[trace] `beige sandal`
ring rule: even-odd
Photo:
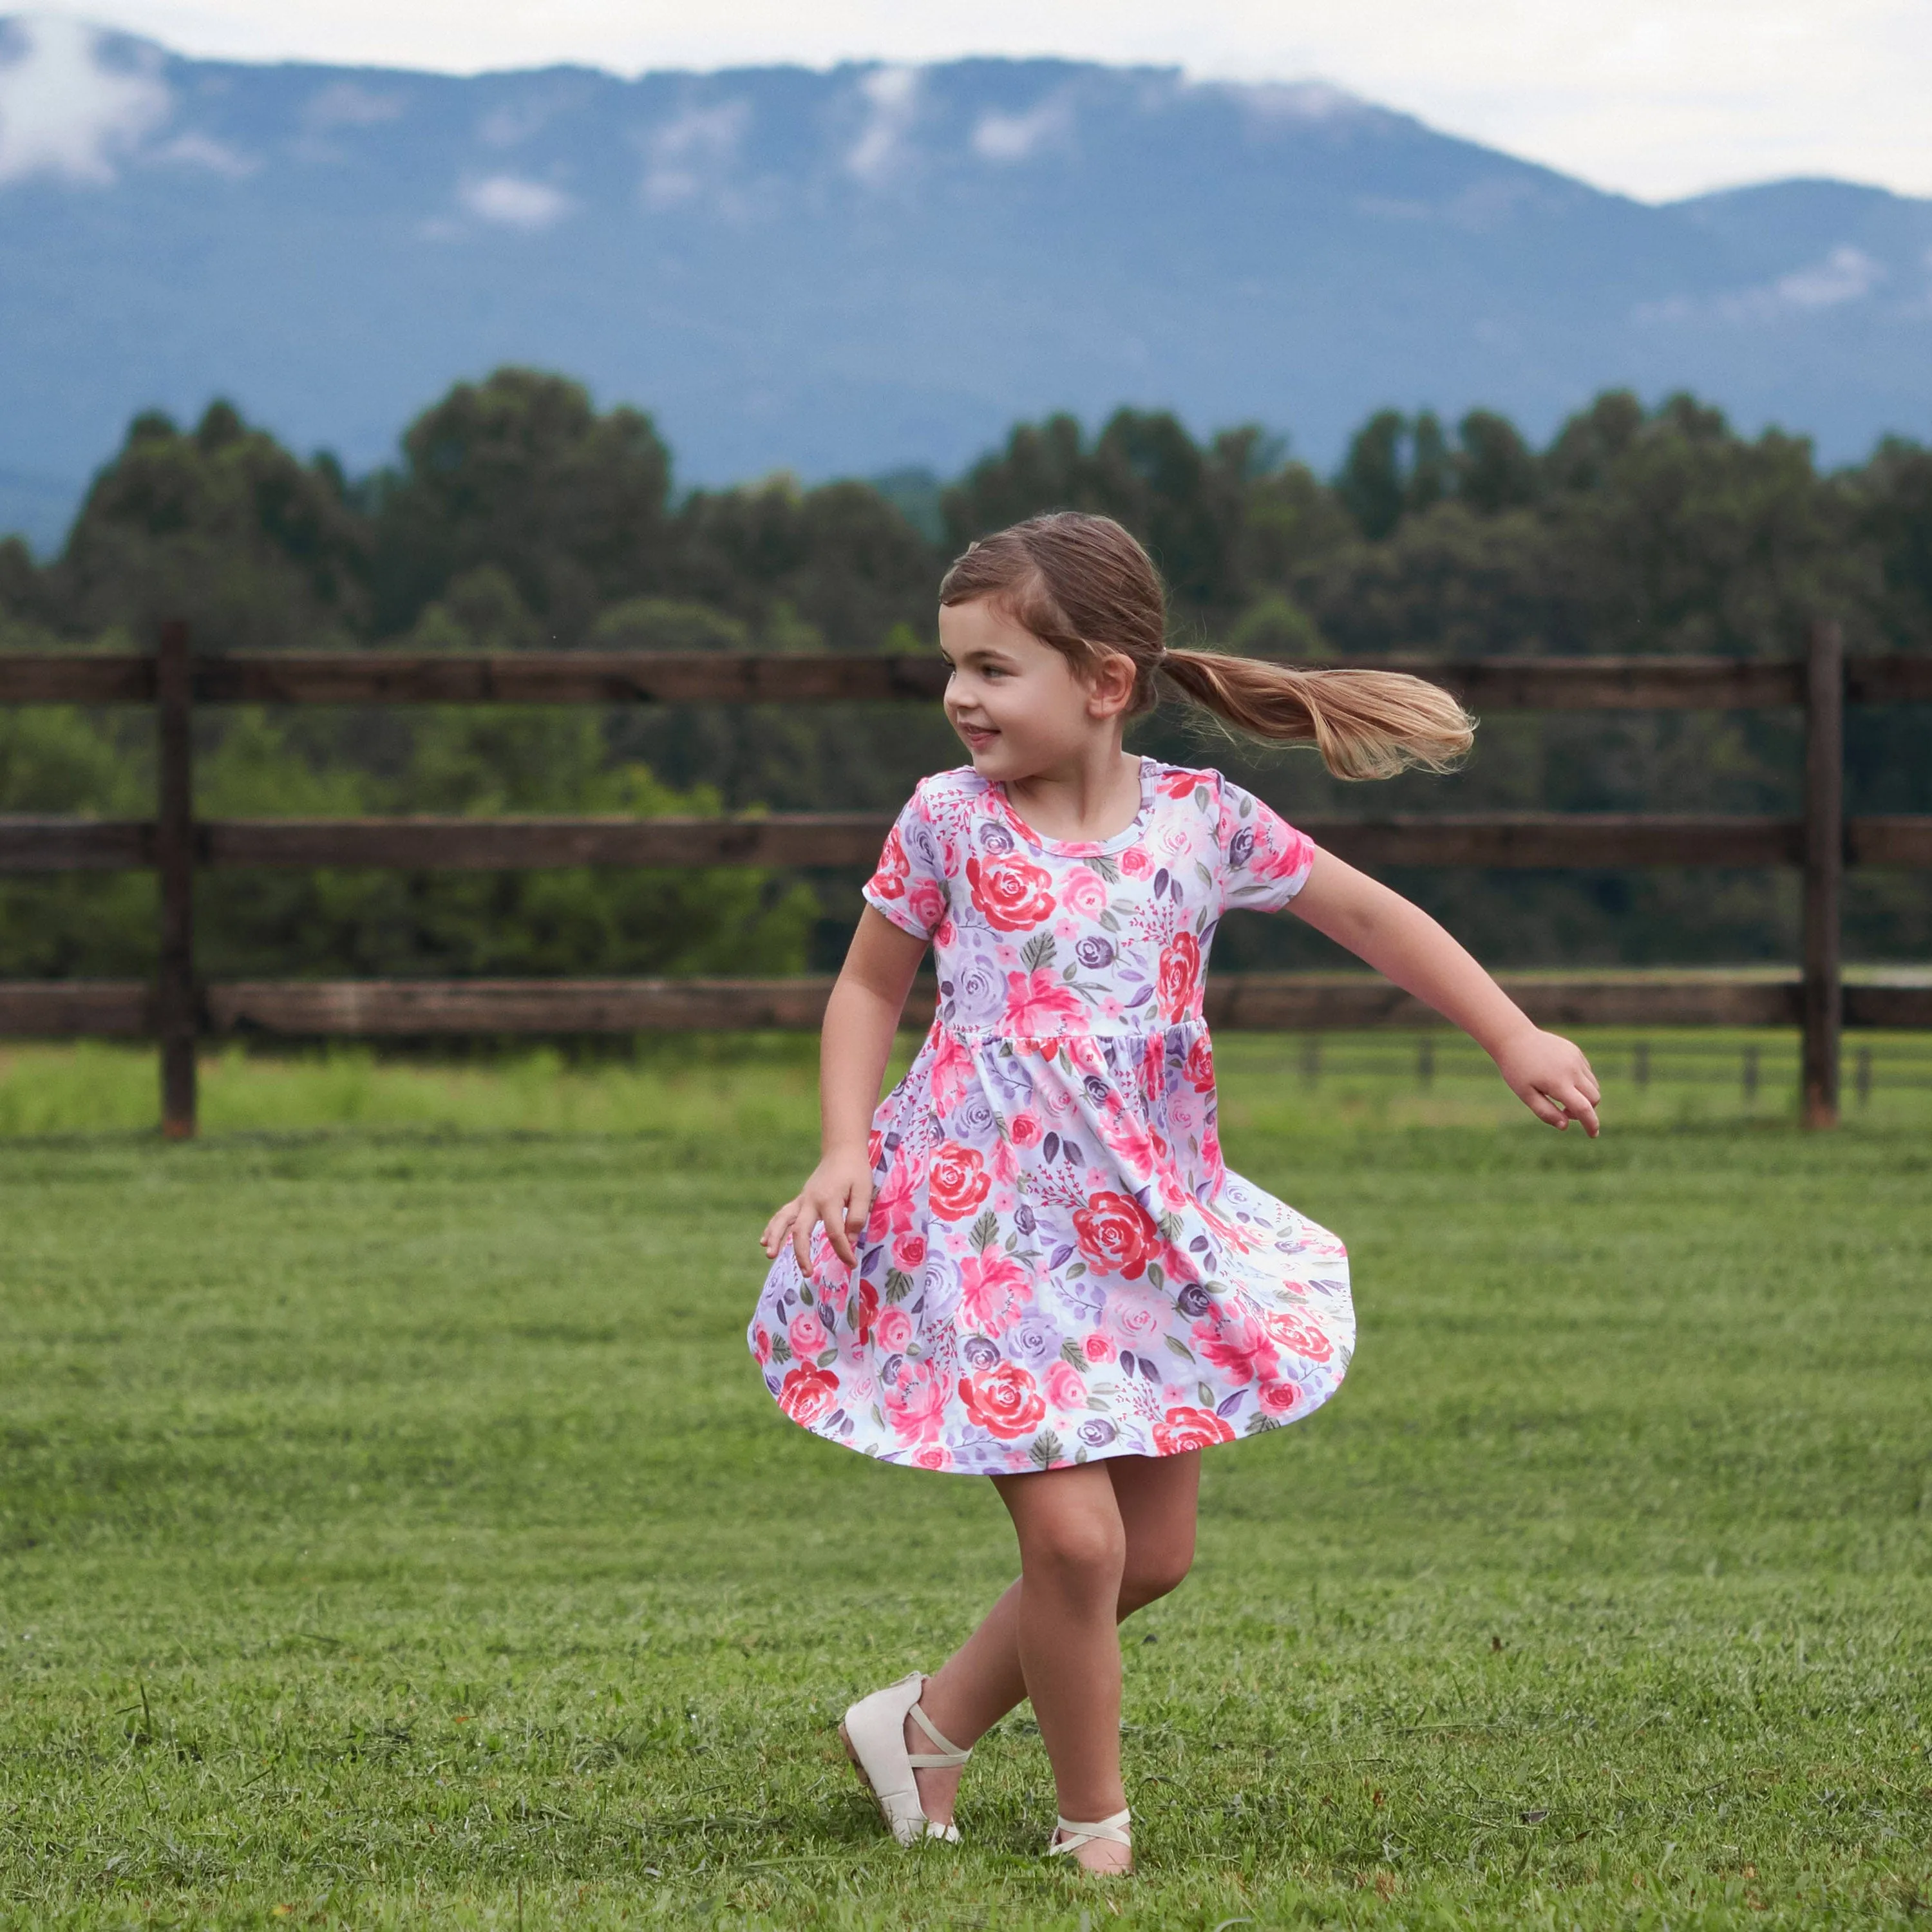
[[[968,1761],[971,1748],[959,1749],[942,1736],[919,1706],[926,1678],[916,1672],[849,1707],[838,1728],[842,1742],[862,1782],[873,1796],[886,1826],[899,1844],[908,1846],[928,1838],[957,1844],[961,1835],[953,1824],[940,1825],[926,1817],[919,1798],[914,1772],[918,1768],[957,1767]],[[937,1749],[932,1753],[908,1753],[904,1742],[904,1723],[908,1714]]]
[[[1076,1822],[1058,1816],[1055,1837],[1048,1846],[1048,1856],[1071,1856],[1088,1844],[1102,1841],[1118,1844],[1132,1850],[1132,1840],[1130,1830],[1130,1810],[1124,1808],[1106,1820],[1090,1823]]]

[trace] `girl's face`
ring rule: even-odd
[[[1018,782],[1078,762],[1111,740],[1117,742],[1134,682],[1132,662],[1118,652],[1104,658],[1091,682],[1081,680],[1064,656],[1021,626],[987,598],[939,610],[940,650],[952,670],[944,700],[948,719],[965,745],[976,771],[992,782]]]

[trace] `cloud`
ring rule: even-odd
[[[897,65],[878,68],[860,80],[860,90],[868,110],[866,124],[845,157],[848,170],[868,185],[880,186],[907,157],[906,137],[916,116],[922,74],[916,68]]]
[[[231,179],[239,179],[254,173],[259,164],[254,158],[214,137],[197,131],[188,130],[152,150],[149,158],[155,161],[197,167]]]
[[[1679,296],[1642,305],[1635,314],[1640,322],[1679,322],[1713,319],[1729,322],[1768,322],[1834,308],[1868,298],[1890,278],[1886,266],[1854,245],[1840,244],[1818,261],[1790,272],[1768,284],[1702,300]]]
[[[118,43],[110,53],[98,31],[70,19],[44,16],[16,21],[0,48],[0,184],[45,172],[78,182],[101,184],[115,179],[116,163],[166,119],[172,106],[170,92],[158,72],[160,58],[154,50]]]
[[[751,104],[740,98],[707,106],[690,106],[651,133],[647,142],[647,166],[642,189],[645,200],[653,206],[668,206],[692,199],[717,181],[736,154],[751,119]]]
[[[1070,103],[1061,94],[1040,103],[1024,114],[1010,114],[991,110],[976,123],[970,139],[974,152],[984,160],[1001,164],[1024,161],[1043,145],[1064,140],[1071,132],[1072,118]]]
[[[551,185],[504,173],[466,183],[459,194],[462,205],[470,214],[486,222],[532,232],[551,226],[569,212],[573,204],[569,196]]]

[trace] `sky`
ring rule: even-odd
[[[1325,80],[1456,133],[1648,201],[1792,175],[1826,175],[1932,196],[1932,0],[304,0],[299,7],[246,0],[31,0],[23,9],[126,28],[186,53],[254,60],[291,58],[468,72],[570,62],[621,71],[797,62],[820,67],[848,59],[925,62],[969,54],[1039,55],[1179,66],[1198,77]]]

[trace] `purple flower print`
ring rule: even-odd
[[[1238,868],[1246,866],[1252,856],[1256,842],[1256,834],[1252,826],[1244,826],[1235,833],[1229,845],[1229,860],[1232,866]]]
[[[1101,970],[1112,962],[1115,955],[1115,946],[1109,940],[1094,934],[1078,940],[1075,948],[1076,959],[1081,966],[1090,970]]]
[[[1023,1316],[1009,1331],[1006,1340],[1012,1352],[1034,1368],[1059,1356],[1062,1338],[1056,1325],[1044,1316],[1036,1313]]]
[[[1192,1319],[1197,1319],[1208,1314],[1212,1305],[1211,1299],[1204,1288],[1197,1283],[1188,1283],[1180,1288],[1177,1296],[1177,1302],[1180,1312]]]
[[[1108,1082],[1100,1076],[1090,1074],[1085,1077],[1083,1084],[1086,1095],[1090,1102],[1096,1106],[1104,1106],[1112,1090]]]
[[[1077,1432],[1082,1442],[1091,1448],[1105,1447],[1114,1441],[1118,1432],[1114,1423],[1104,1418],[1095,1418],[1081,1424]]]
[[[998,1365],[1000,1359],[1000,1352],[996,1345],[986,1336],[971,1335],[965,1338],[961,1346],[961,1353],[969,1365],[975,1370],[991,1370]]]
[[[958,1024],[970,1026],[988,1025],[997,1021],[1004,1010],[1005,989],[1004,978],[989,962],[970,956],[962,961],[954,976],[954,1004]]]
[[[1005,827],[996,823],[988,823],[980,829],[977,837],[981,850],[988,854],[998,854],[1010,853],[1015,849],[1015,840]]]
[[[1013,1216],[1015,1228],[1023,1235],[1030,1235],[1036,1231],[1036,1220],[1034,1210],[1029,1204],[1022,1202],[1015,1209]]]

